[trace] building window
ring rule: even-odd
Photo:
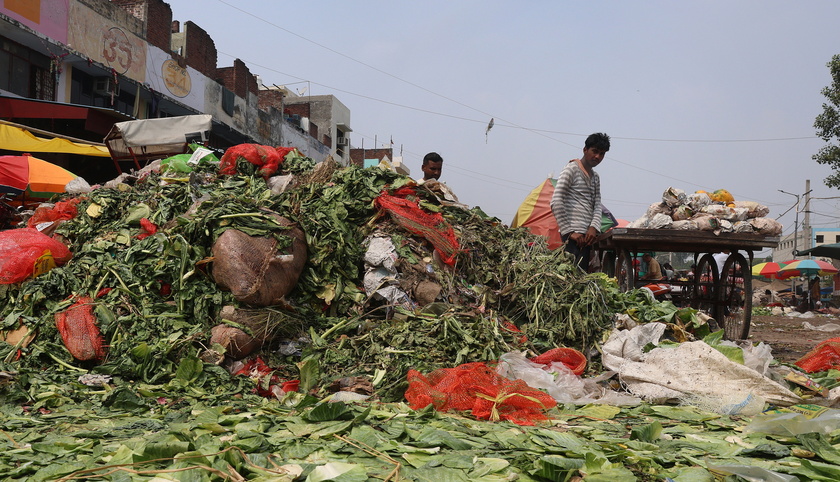
[[[835,243],[840,243],[840,235],[835,235]]]
[[[75,104],[115,109],[116,110],[130,116],[134,110],[134,104],[136,101],[136,95],[122,90],[117,82],[112,82],[104,83],[100,80],[113,78],[111,76],[103,77],[94,77],[78,69],[73,69],[72,76],[70,102]],[[109,90],[97,90],[96,88],[98,79],[100,82],[98,86],[107,85]]]
[[[222,104],[221,106],[224,112],[232,116],[234,112],[234,100],[235,96],[234,93],[226,88],[222,88]]]
[[[823,243],[824,241],[824,236],[822,235],[816,235],[815,238],[816,243]]]
[[[55,73],[50,70],[51,61],[48,57],[5,38],[0,37],[0,89],[6,90],[18,95],[29,98],[53,101],[55,100],[55,86],[56,82]]]

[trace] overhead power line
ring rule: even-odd
[[[311,83],[330,89],[374,101],[430,114],[452,118],[469,122],[485,124],[487,116],[495,119],[494,126],[524,130],[540,135],[575,148],[579,147],[545,135],[550,134],[568,135],[579,137],[585,137],[590,134],[585,134],[523,126],[439,93],[409,80],[403,78],[308,38],[268,20],[264,17],[251,13],[224,0],[216,0],[231,8],[314,45],[370,69],[445,100],[479,113],[486,117],[479,119],[473,119],[439,112],[381,99],[348,91],[316,82]],[[776,138],[748,139],[671,139],[610,136],[615,139],[622,140],[656,142],[705,143],[733,143],[756,142],[771,142],[813,139],[818,136],[811,136]],[[307,80],[300,77],[278,71],[249,61],[248,63],[285,75],[302,80]],[[234,58],[239,57],[224,53]]]

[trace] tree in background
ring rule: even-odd
[[[817,135],[830,144],[821,148],[812,158],[821,164],[828,164],[835,172],[825,179],[826,185],[830,187],[840,187],[840,145],[836,144],[840,141],[840,55],[834,55],[828,65],[831,74],[832,82],[830,86],[823,88],[821,92],[826,98],[827,102],[823,104],[823,112],[817,116],[814,125],[817,130]]]

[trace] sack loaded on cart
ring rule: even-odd
[[[601,253],[603,269],[606,273],[617,278],[621,289],[627,290],[647,285],[655,294],[666,295],[676,302],[707,312],[724,328],[726,339],[746,339],[749,333],[752,303],[751,267],[754,252],[777,246],[782,227],[776,221],[765,217],[769,210],[758,203],[734,200],[728,191],[720,190],[710,193],[699,191],[687,196],[682,190],[671,187],[664,192],[662,201],[651,205],[643,217],[621,228],[614,228],[601,235],[594,246]],[[644,252],[690,253],[694,255],[694,269],[685,277],[673,277],[667,280],[641,280],[634,262]]]

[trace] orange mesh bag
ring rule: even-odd
[[[571,370],[574,374],[579,376],[583,374],[585,370],[587,362],[586,358],[580,351],[570,348],[559,347],[551,349],[544,353],[530,359],[533,363],[550,366],[553,363],[561,363]]]
[[[495,421],[505,419],[520,425],[531,425],[547,419],[544,411],[555,406],[557,402],[546,393],[528,386],[521,380],[510,380],[501,376],[492,368],[481,362],[473,362],[454,368],[436,370],[425,376],[415,370],[410,370],[407,375],[409,386],[405,394],[411,408],[417,410],[432,404],[440,412],[457,411],[471,411],[476,418]]]
[[[77,206],[81,198],[74,198],[69,200],[56,202],[53,207],[41,206],[35,209],[33,216],[27,221],[27,226],[34,229],[39,224],[47,222],[63,221],[75,218],[77,214]]]
[[[219,169],[221,174],[228,175],[234,175],[237,171],[237,163],[240,158],[243,158],[254,165],[260,167],[259,173],[264,177],[268,177],[274,174],[278,169],[283,160],[283,156],[274,147],[256,144],[240,144],[230,148],[225,151],[220,160],[220,164]]]
[[[39,275],[58,265],[64,265],[72,256],[67,246],[33,228],[22,228],[3,231],[0,231],[0,284],[10,284],[22,282],[31,276]]]
[[[834,369],[840,369],[840,337],[836,337],[821,342],[816,347],[794,363],[797,366],[801,368],[808,373],[812,373]]]
[[[78,297],[76,302],[64,311],[55,314],[56,325],[64,344],[73,357],[81,361],[95,360],[100,361],[104,359],[106,354],[103,337],[97,325],[97,320],[93,310],[94,306],[93,300],[87,296]]]
[[[424,237],[433,245],[445,263],[453,265],[459,249],[459,244],[453,228],[449,223],[445,221],[441,213],[430,213],[423,210],[416,201],[397,196],[390,195],[383,192],[375,200],[376,206],[388,212],[394,222],[413,234]],[[396,194],[406,195],[406,191],[401,191]]]

